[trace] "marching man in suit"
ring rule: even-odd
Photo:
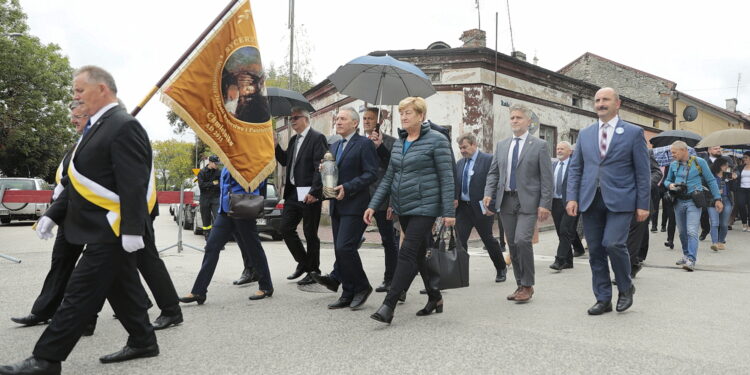
[[[564,269],[573,268],[573,256],[580,256],[584,254],[584,248],[576,230],[578,222],[578,216],[570,216],[566,214],[565,206],[566,204],[566,190],[568,179],[568,169],[572,152],[572,148],[570,143],[566,141],[560,141],[556,147],[556,152],[558,160],[553,163],[553,181],[555,181],[552,208],[552,215],[559,241],[554,263],[549,266],[551,269],[560,271]]]
[[[275,156],[277,161],[286,168],[286,182],[284,192],[285,205],[282,212],[281,233],[286,245],[297,263],[296,270],[286,278],[293,281],[306,273],[309,274],[297,283],[303,285],[314,283],[309,273],[315,271],[320,272],[320,240],[318,234],[321,211],[322,185],[317,168],[327,148],[326,137],[309,126],[310,116],[306,110],[293,107],[291,115],[291,126],[296,133],[289,141],[288,148],[284,150],[277,144],[275,150]],[[303,220],[303,230],[307,245],[307,251],[297,233],[297,225]],[[304,196],[298,196],[298,192],[303,193],[307,191]]]
[[[537,220],[544,221],[549,217],[552,203],[553,185],[550,152],[546,142],[530,134],[528,130],[531,124],[532,111],[521,103],[510,106],[510,120],[513,136],[497,143],[488,175],[484,195],[484,205],[489,208],[486,215],[494,215],[494,211],[499,210],[509,249],[517,288],[507,299],[518,302],[527,302],[532,298],[534,291],[534,259],[532,239]],[[493,198],[496,203],[492,206]]]
[[[108,363],[159,355],[159,350],[153,328],[148,319],[145,293],[136,268],[136,252],[144,247],[144,238],[150,218],[147,199],[152,161],[152,152],[148,137],[141,125],[117,104],[115,81],[109,73],[98,67],[86,66],[75,71],[73,83],[74,99],[87,107],[91,115],[81,140],[73,151],[68,168],[69,183],[53,205],[62,204],[67,206],[63,222],[66,240],[74,244],[85,244],[86,248],[67,284],[64,298],[53,319],[38,341],[31,357],[12,366],[0,366],[0,374],[60,374],[60,362],[66,360],[84,331],[85,326],[96,313],[106,297],[129,336],[126,346],[119,351],[99,358],[101,362]],[[55,222],[46,215],[39,220],[37,231],[41,237],[51,238]]]
[[[491,260],[496,270],[495,282],[502,282],[506,280],[507,267],[502,256],[502,251],[500,246],[493,236],[492,229],[494,217],[485,215],[486,209],[483,205],[484,189],[493,156],[478,150],[477,140],[473,133],[465,133],[458,138],[459,149],[463,158],[456,163],[456,169],[454,174],[456,191],[454,197],[454,208],[456,208],[456,230],[460,244],[467,250],[468,241],[472,228],[476,228],[489,254]]]
[[[580,210],[584,221],[584,232],[589,248],[589,261],[592,272],[593,291],[597,302],[587,312],[591,315],[599,315],[612,311],[612,286],[607,257],[611,262],[619,292],[616,309],[619,313],[626,310],[632,305],[635,289],[631,277],[631,266],[626,241],[631,220],[634,214],[639,222],[645,221],[649,214],[650,186],[650,173],[649,158],[642,128],[621,120],[618,113],[621,103],[619,96],[613,88],[604,87],[595,94],[594,105],[599,121],[581,130],[568,173],[567,200],[567,215],[575,216]]]
[[[322,285],[328,286],[332,283],[341,283],[343,291],[339,299],[335,302],[328,305],[328,309],[350,308],[354,310],[361,308],[373,291],[363,267],[358,251],[360,241],[367,225],[360,219],[367,208],[370,200],[369,186],[376,180],[379,162],[376,150],[372,141],[358,134],[359,115],[352,107],[345,107],[340,109],[336,119],[335,132],[343,138],[330,146],[330,152],[334,155],[339,172],[336,198],[330,201],[330,208],[336,261],[332,274],[321,277],[313,272],[313,276],[317,280],[322,279]]]

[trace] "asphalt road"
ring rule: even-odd
[[[729,231],[728,250],[717,253],[709,250],[709,240],[701,243],[696,273],[689,273],[674,266],[681,253],[663,247],[664,233],[653,234],[647,266],[636,278],[635,304],[628,312],[592,317],[585,312],[594,302],[587,257],[577,258],[574,269],[558,273],[549,269],[557,242],[554,232],[543,232],[536,247],[536,292],[530,304],[515,304],[504,298],[516,288],[512,282],[495,283],[492,263],[477,241],[471,243],[471,287],[444,292],[445,312],[418,318],[414,313],[423,307],[427,297],[418,294],[422,282],[413,284],[406,303],[398,305],[393,324],[388,326],[369,319],[385,297],[375,292],[361,311],[329,310],[325,306],[338,297],[316,286],[304,291],[285,278],[294,268],[293,260],[282,241],[264,241],[276,291],[271,299],[248,301],[257,284],[239,287],[230,284],[243,271],[238,247],[231,242],[223,252],[205,305],[183,305],[184,325],[157,332],[161,353],[159,357],[103,366],[97,357],[117,350],[125,344],[126,334],[106,304],[94,336],[82,339],[63,366],[63,374],[381,374],[388,373],[441,374],[465,373],[474,374],[599,374],[748,374],[750,353],[750,233]],[[23,259],[19,265],[0,258],[0,364],[12,363],[29,356],[45,326],[22,328],[8,320],[11,316],[28,314],[49,266],[52,242],[38,240],[27,223],[0,226],[0,252]],[[201,263],[202,253],[190,249],[178,254],[174,248],[162,254],[180,295],[188,294]],[[359,251],[372,285],[380,283],[384,267],[381,248],[371,244]],[[158,248],[175,243],[177,228],[168,215],[156,219]],[[329,271],[335,259],[331,244],[323,244],[322,269]],[[185,242],[202,247],[203,238],[187,233]],[[155,308],[149,311],[153,320],[160,312]]]

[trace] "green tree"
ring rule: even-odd
[[[192,170],[194,161],[193,154],[194,145],[190,143],[177,141],[177,140],[156,141],[152,142],[152,147],[154,155],[154,167],[157,180],[157,189],[162,190],[179,190],[184,180],[194,176]]]
[[[0,171],[9,176],[41,177],[51,180],[61,158],[77,137],[70,122],[67,106],[71,98],[72,69],[67,58],[61,54],[60,48],[54,44],[43,45],[37,37],[28,34],[27,17],[17,0],[0,0]]]

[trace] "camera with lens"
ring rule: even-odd
[[[689,199],[687,192],[687,185],[684,183],[674,183],[672,187],[668,191],[667,196],[669,200],[673,202],[677,199]]]
[[[722,172],[722,179],[727,180],[727,181],[732,179],[732,172],[729,172],[726,171]]]

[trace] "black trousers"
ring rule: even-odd
[[[367,225],[362,220],[361,216],[343,216],[335,214],[331,216],[334,242],[335,258],[334,271],[336,279],[341,282],[343,291],[341,297],[345,299],[352,299],[354,295],[370,287],[370,283],[364,270],[358,251],[360,241]]]
[[[638,222],[634,216],[630,224],[628,235],[627,244],[631,265],[637,265],[646,259],[649,246],[649,224],[650,218],[648,218],[642,222]]]
[[[424,283],[430,297],[435,299],[440,297],[439,286],[429,280],[439,281],[439,277],[433,277],[425,261],[426,250],[432,236],[432,226],[436,218],[424,216],[399,216],[399,221],[404,236],[404,240],[399,250],[397,267],[389,290],[383,303],[394,309],[402,291],[408,290],[418,271],[421,275]]]
[[[662,209],[663,213],[661,226],[667,228],[667,242],[673,242],[675,234],[676,228],[674,205],[672,201],[668,198],[666,193],[664,193],[662,201],[663,206]]]
[[[573,259],[573,249],[580,254],[585,251],[577,231],[579,215],[571,216],[567,215],[562,199],[553,199],[552,206],[552,217],[559,240],[556,256],[556,261],[567,263],[571,263]]]
[[[51,265],[42,287],[40,294],[35,301],[31,310],[31,313],[40,317],[48,319],[52,317],[60,305],[64,295],[65,288],[79,258],[83,250],[83,245],[78,245],[72,244],[66,241],[63,227],[58,227],[56,238],[53,247]]]
[[[88,244],[85,251],[70,277],[63,300],[49,324],[38,341],[33,352],[35,357],[53,361],[65,361],[80,338],[84,328],[102,305],[105,298],[108,299],[120,322],[129,334],[127,346],[141,348],[156,344],[156,337],[148,318],[146,302],[147,297],[139,278],[136,266],[136,254],[125,252],[119,243],[110,244]]]
[[[376,211],[374,215],[381,238],[384,249],[385,263],[384,282],[389,283],[391,282],[396,268],[398,257],[398,239],[395,232],[393,220],[386,220],[387,211]]]
[[[219,195],[216,196],[206,197],[201,196],[199,203],[200,203],[200,209],[201,213],[202,225],[203,229],[210,229],[218,213],[219,203]]]
[[[701,216],[700,220],[701,228],[701,235],[705,235],[709,233],[710,231],[710,222],[708,212],[706,208],[702,208],[701,211]]]
[[[650,222],[652,223],[652,227],[655,228],[657,227],[659,214],[659,205],[661,198],[660,188],[657,186],[652,186],[650,195],[651,199],[651,207],[653,207],[650,216]]]
[[[496,220],[498,225],[499,235],[498,239],[497,239],[499,243],[501,248],[505,248],[506,246],[505,236],[501,218],[499,213],[495,213],[494,220]]]
[[[468,250],[468,241],[473,227],[476,229],[484,245],[487,249],[490,258],[495,268],[498,272],[506,268],[505,262],[502,256],[502,251],[500,245],[493,236],[492,227],[494,216],[486,216],[471,207],[471,202],[460,201],[456,210],[456,230],[459,242],[464,248]]]
[[[170,275],[163,261],[160,257],[155,244],[155,238],[153,226],[153,221],[147,227],[144,237],[145,248],[135,252],[138,270],[143,277],[155,299],[157,306],[160,308],[162,315],[172,316],[181,312],[177,293]]]
[[[743,225],[747,225],[750,221],[750,188],[738,188],[735,194],[736,198],[736,207],[737,205],[740,216],[741,221]]]
[[[318,236],[318,231],[321,213],[321,201],[311,204],[307,204],[297,201],[287,201],[282,212],[281,233],[286,245],[297,263],[297,269],[307,272],[320,272],[320,240]],[[307,251],[297,233],[297,225],[303,220],[303,230],[307,245]]]

